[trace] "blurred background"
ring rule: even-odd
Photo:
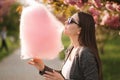
[[[64,24],[64,21],[69,17],[76,12],[81,11],[86,12],[92,15],[93,16],[96,23],[96,35],[97,43],[101,60],[102,60],[103,68],[103,74],[104,80],[120,80],[120,32],[120,0],[34,0],[41,4],[44,4],[56,17],[60,21]],[[30,66],[25,61],[21,61],[19,57],[20,51],[19,29],[20,17],[23,6],[25,7],[29,6],[28,2],[25,0],[0,0],[0,48],[0,80],[22,80],[20,79],[27,80],[32,80],[34,79],[39,80],[43,80],[43,79],[39,74],[38,76],[37,70]],[[65,55],[64,53],[70,42],[68,38],[68,37],[63,34],[62,39],[65,49],[60,53],[56,59],[49,61],[44,60],[46,64],[57,69],[60,69],[62,65]],[[54,63],[58,64],[60,65],[54,65],[56,64]]]

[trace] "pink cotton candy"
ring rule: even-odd
[[[37,5],[27,7],[23,9],[21,16],[20,27],[20,32],[21,48],[21,53],[22,59],[34,58],[38,57],[36,58],[47,59],[52,59],[56,57],[61,50],[63,50],[63,46],[61,40],[62,33],[63,29],[63,25],[57,20],[53,14],[49,12],[49,11],[44,5],[40,4],[35,4]]]

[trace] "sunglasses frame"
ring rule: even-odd
[[[68,18],[67,23],[70,24],[74,23],[80,26],[77,22],[74,22],[76,21],[72,18]]]

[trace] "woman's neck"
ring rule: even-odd
[[[71,42],[75,49],[76,48],[80,47],[80,45],[78,40],[78,36],[73,36],[71,37],[70,38]]]

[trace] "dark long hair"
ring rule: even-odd
[[[99,74],[98,72],[99,76],[99,80],[102,80],[102,67],[100,58],[98,52],[97,44],[96,43],[95,28],[95,23],[93,17],[89,14],[82,12],[78,12],[79,24],[81,28],[81,30],[78,40],[80,45],[85,46],[91,49],[96,58],[98,68]]]

